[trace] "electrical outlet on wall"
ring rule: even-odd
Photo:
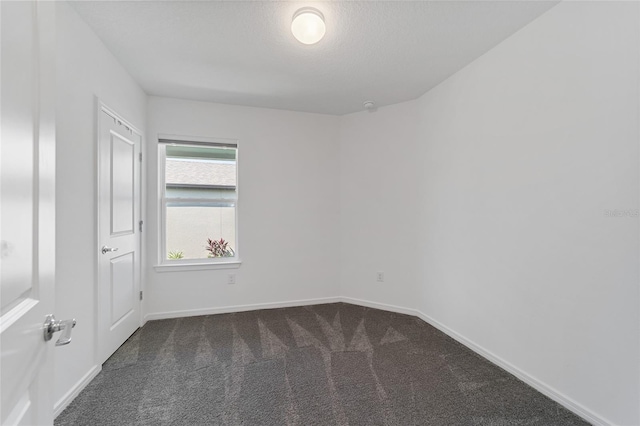
[[[384,272],[380,272],[380,271],[376,273],[376,278],[377,282],[384,282]]]
[[[228,277],[228,281],[227,281],[229,285],[232,285],[236,283],[236,275],[234,274],[229,274]]]

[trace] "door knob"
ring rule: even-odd
[[[51,340],[53,333],[60,331],[64,331],[60,338],[56,341],[55,346],[60,346],[68,344],[71,342],[71,335],[73,327],[77,324],[75,319],[57,321],[52,313],[46,316],[44,327],[44,340],[47,341]]]
[[[105,245],[101,249],[102,254],[105,254],[109,252],[114,252],[118,251],[118,248],[111,248]]]

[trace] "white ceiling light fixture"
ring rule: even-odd
[[[317,9],[309,7],[298,9],[294,14],[291,26],[291,30],[295,38],[302,43],[309,45],[317,43],[324,37],[326,30],[323,14]]]

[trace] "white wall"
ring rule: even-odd
[[[615,424],[639,425],[639,331],[638,217],[605,218],[605,209],[639,209],[639,42],[639,3],[590,2],[586,3],[563,3],[420,99],[424,166],[422,204],[428,235],[424,244],[422,311]]]
[[[333,116],[245,107],[154,97],[150,97],[148,104],[147,171],[148,191],[148,224],[146,228],[147,258],[145,310],[149,317],[156,318],[177,311],[184,315],[243,305],[286,302],[338,296],[339,235],[338,230],[339,198],[338,189],[339,173],[337,131],[338,118]],[[152,267],[158,263],[157,134],[168,134],[237,139],[239,143],[238,181],[239,195],[239,255],[243,263],[239,269],[172,272],[158,272]],[[236,273],[236,285],[227,285],[228,273]]]
[[[639,411],[639,226],[637,217],[605,217],[605,210],[639,209],[639,7],[638,3],[563,2],[415,102],[341,117],[343,244],[341,283],[345,295],[380,303],[396,303],[416,308],[428,317],[558,394],[592,420],[624,425],[640,424]],[[372,238],[379,234],[418,248],[408,259],[393,251],[384,258]],[[373,273],[380,267],[390,277],[403,274],[402,282],[375,283]],[[407,117],[417,116],[417,139],[412,139],[413,125]],[[399,211],[400,221],[390,221],[394,208]],[[404,279],[417,278],[419,291]],[[388,144],[396,151],[380,149]]]
[[[420,187],[419,176],[422,160],[415,155],[418,149],[418,112],[416,103],[412,101],[383,108],[374,112],[364,112],[341,117],[340,130],[340,173],[340,224],[341,248],[340,273],[341,295],[414,309],[418,307],[419,272],[418,235],[415,228],[420,219],[418,210],[413,207]],[[384,282],[377,282],[377,272],[384,272]]]
[[[98,244],[95,240],[95,173],[95,95],[141,130],[145,128],[146,96],[96,36],[66,2],[57,2],[57,95],[56,118],[57,133],[56,214],[56,315],[57,319],[76,318],[78,325],[74,328],[71,345],[55,348],[55,388],[54,401],[59,401],[95,365],[94,297],[95,293],[95,261]]]

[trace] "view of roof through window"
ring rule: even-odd
[[[165,180],[167,187],[173,187],[186,186],[191,187],[195,186],[235,188],[236,184],[236,148],[200,147],[167,146],[166,159],[166,175]]]

